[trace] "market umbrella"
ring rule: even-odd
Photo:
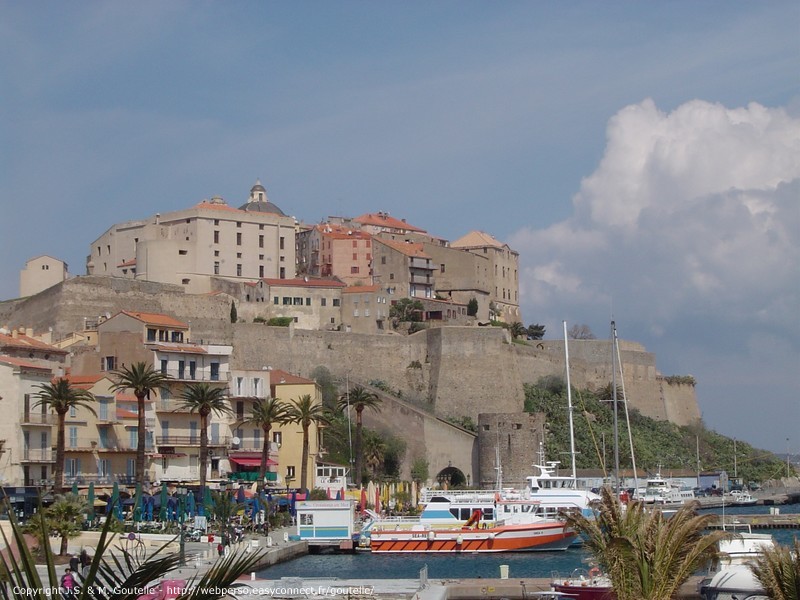
[[[77,496],[79,492],[78,487],[77,480],[73,481],[71,493],[76,496]]]
[[[141,483],[137,483],[135,491],[135,500],[133,512],[133,522],[136,523],[142,520],[143,503],[142,492],[142,487]]]
[[[411,484],[411,502],[413,507],[417,507],[417,486],[416,481],[412,481]]]
[[[107,506],[107,515],[113,513],[118,519],[122,520],[122,507],[120,499],[120,495],[118,482],[114,482],[113,489],[110,500]]]
[[[186,502],[186,511],[188,517],[194,518],[196,511],[196,501],[194,491],[189,490],[187,495]]]
[[[363,513],[366,511],[367,507],[367,491],[363,486],[361,489],[361,495],[360,502],[361,512]]]
[[[381,492],[380,487],[376,487],[375,498],[375,512],[380,514],[381,510]]]
[[[335,498],[337,500],[342,500],[342,490],[343,489],[339,488],[336,493]]]
[[[210,488],[206,487],[204,489],[204,494],[203,501],[201,505],[203,512],[204,515],[206,510],[211,511],[214,506],[214,500]]]
[[[367,486],[367,494],[368,502],[373,503],[376,497],[376,487],[374,482],[370,481]]]
[[[87,512],[87,518],[89,521],[93,521],[95,517],[94,505],[95,499],[95,495],[94,484],[92,481],[89,486],[87,500],[88,511]]]
[[[168,492],[166,484],[162,484],[160,496],[159,520],[163,522],[167,521],[168,499]]]
[[[245,493],[244,486],[240,485],[237,491],[236,498],[236,502],[239,503],[244,503],[246,498]]]

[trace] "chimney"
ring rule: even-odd
[[[28,337],[33,337],[33,328],[27,328],[25,331],[25,335]]]

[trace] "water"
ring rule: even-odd
[[[283,577],[358,579],[417,579],[421,568],[428,565],[428,578],[434,579],[499,578],[500,565],[509,565],[510,578],[549,578],[554,570],[566,576],[577,568],[587,568],[588,552],[580,548],[571,548],[562,552],[499,553],[431,555],[417,554],[392,555],[361,552],[354,554],[330,554],[308,555],[258,571],[258,577],[269,579],[279,579]],[[790,545],[795,536],[800,537],[799,529],[754,530],[771,534],[779,544]],[[738,514],[769,514],[769,507],[761,506],[746,507],[725,507],[726,517]],[[800,505],[779,506],[782,514],[800,514]],[[709,512],[721,513],[723,509],[710,509]]]

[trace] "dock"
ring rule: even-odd
[[[752,529],[800,529],[800,514],[737,514],[735,515],[726,515],[724,521],[724,525],[729,528],[734,525],[739,526],[748,526]],[[719,515],[715,522],[708,526],[711,529],[723,529],[723,524],[722,515]]]

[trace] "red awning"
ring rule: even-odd
[[[230,460],[236,464],[241,466],[254,467],[261,465],[261,458],[241,457],[237,457],[231,456]],[[275,466],[279,464],[271,459],[267,459],[267,466]]]

